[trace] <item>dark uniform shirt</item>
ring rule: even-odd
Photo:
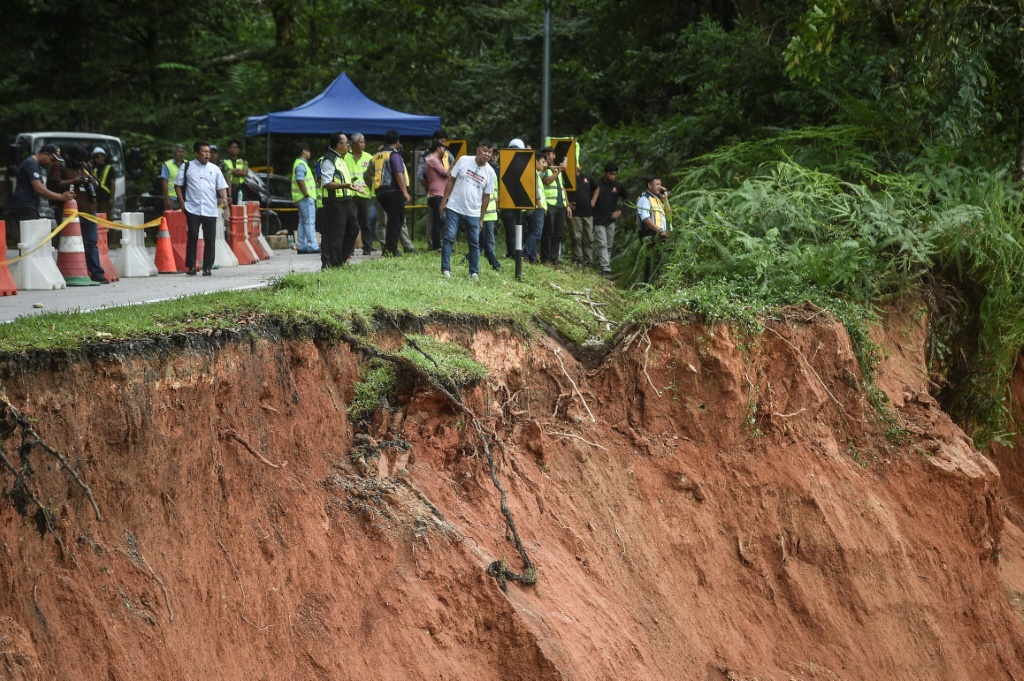
[[[608,183],[603,176],[595,184],[595,189],[599,190],[598,198],[593,211],[594,225],[608,225],[613,221],[611,216],[614,211],[619,209],[619,200],[627,201],[629,197],[623,185],[617,181]]]
[[[570,203],[575,203],[573,210],[573,216],[584,218],[593,216],[593,210],[591,206],[591,202],[593,194],[594,182],[592,178],[581,174],[576,177],[576,189],[568,194]]]
[[[29,156],[19,166],[16,178],[16,186],[11,203],[12,210],[33,209],[38,211],[40,204],[40,197],[35,191],[32,186],[33,181],[37,180],[46,183],[42,167],[33,156]]]

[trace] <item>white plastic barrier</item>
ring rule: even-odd
[[[238,267],[239,263],[237,258],[233,252],[225,237],[225,225],[223,211],[218,211],[217,220],[216,237],[216,249],[214,267],[221,268]]]
[[[274,257],[273,249],[271,248],[269,243],[264,235],[261,230],[258,235],[258,240],[267,254],[269,258]]]
[[[66,288],[66,283],[55,261],[51,242],[48,237],[52,229],[49,218],[20,221],[21,242],[16,245],[20,251],[25,252],[44,242],[40,248],[25,258],[11,264],[10,269],[18,290],[50,290]]]
[[[146,277],[158,275],[158,270],[145,245],[145,231],[140,229],[122,230],[121,248],[116,267],[121,277]],[[139,226],[144,224],[144,217],[142,212],[127,212],[122,214],[122,223],[127,226]]]

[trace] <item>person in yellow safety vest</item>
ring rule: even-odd
[[[373,156],[374,177],[373,182],[377,200],[387,217],[383,253],[385,257],[394,257],[400,255],[398,248],[405,217],[405,206],[410,200],[407,180],[408,174],[399,147],[399,132],[390,129],[384,135],[384,148]],[[414,249],[406,248],[406,253]]]
[[[667,239],[670,226],[668,219],[671,214],[671,208],[668,202],[668,192],[659,177],[652,175],[646,178],[647,189],[641,194],[637,201],[637,213],[638,235],[641,240],[650,240],[657,236],[661,242]],[[656,249],[648,249],[644,270],[644,282],[649,283],[657,266],[655,261],[657,254]]]
[[[173,150],[173,157],[162,164],[160,171],[159,179],[161,186],[164,199],[164,207],[166,211],[178,210],[177,199],[170,194],[170,187],[172,186],[180,168],[184,162],[185,150],[185,146],[179,143],[174,145]]]
[[[543,231],[540,244],[540,261],[555,265],[559,263],[562,239],[567,218],[571,218],[571,208],[569,208],[567,195],[561,177],[568,162],[564,157],[559,164],[555,165],[555,151],[549,147],[544,147],[541,151],[547,159],[548,169],[542,173],[542,179],[547,209]]]
[[[249,167],[246,161],[239,157],[240,151],[240,143],[236,140],[229,140],[227,147],[228,158],[223,161],[222,166],[226,179],[229,183],[231,200],[237,204],[239,200],[239,192],[242,192],[242,201],[247,200],[249,192],[246,187],[246,180],[249,171]]]
[[[535,198],[536,208],[526,215],[525,233],[522,248],[523,259],[530,263],[538,263],[537,248],[542,236],[547,208],[543,188],[542,175],[547,169],[547,156],[541,153],[536,153],[536,193]]]
[[[297,231],[297,254],[312,254],[320,252],[316,239],[316,231],[315,227],[317,183],[313,171],[308,162],[311,153],[308,143],[300,142],[295,145],[296,158],[293,164],[291,186],[291,197],[298,210],[299,217]]]
[[[323,191],[323,210],[325,214],[322,230],[321,260],[323,269],[343,266],[351,255],[359,232],[359,226],[353,196],[354,181],[344,159],[345,155],[348,151],[348,139],[342,132],[336,132],[330,138],[330,147],[321,164],[321,173],[320,184]]]
[[[111,171],[111,166],[107,162],[107,153],[102,147],[96,146],[92,152],[92,172],[97,181],[96,192],[97,212],[105,213],[110,219],[111,203],[115,176]]]
[[[501,267],[500,262],[494,251],[495,233],[498,217],[499,180],[498,176],[499,166],[497,162],[497,152],[496,145],[491,145],[491,159],[490,164],[495,174],[493,191],[483,217],[483,224],[480,237],[480,248],[487,260],[495,271],[500,271]]]
[[[370,255],[374,250],[372,245],[373,239],[373,232],[370,227],[369,218],[371,196],[366,177],[371,166],[373,156],[365,151],[366,143],[363,133],[356,132],[351,135],[350,142],[350,150],[345,159],[353,179],[353,200],[355,204],[362,240],[362,255]]]

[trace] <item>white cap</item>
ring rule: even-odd
[[[93,149],[92,154],[94,156],[98,154],[108,155],[107,154],[107,152],[101,147],[97,146],[97,147]]]
[[[514,138],[509,142],[508,147],[518,149],[525,149],[525,144],[522,140],[518,138]]]

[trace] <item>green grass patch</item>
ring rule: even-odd
[[[386,360],[378,359],[372,359],[362,367],[361,376],[361,381],[356,385],[354,397],[347,409],[349,420],[354,422],[371,418],[374,412],[380,405],[382,400],[387,401],[393,395],[396,385],[396,377],[394,365]]]
[[[457,344],[440,341],[429,336],[415,335],[408,337],[415,343],[416,347],[406,344],[399,353],[422,367],[436,380],[450,390],[457,391],[468,384],[478,381],[487,375],[487,369],[473,359],[469,350]]]
[[[514,262],[504,259],[502,271],[494,272],[485,264],[478,284],[469,280],[463,251],[453,254],[453,278],[442,278],[438,254],[424,253],[389,259],[380,259],[330,271],[287,275],[267,289],[197,295],[170,301],[82,313],[57,313],[21,318],[2,327],[0,352],[20,352],[32,349],[73,349],[90,342],[127,339],[205,329],[236,328],[264,315],[286,323],[317,324],[350,332],[356,321],[364,328],[373,328],[373,321],[381,312],[425,318],[442,315],[510,324],[523,329],[531,329],[534,317],[541,317],[571,339],[581,343],[591,338],[603,339],[608,333],[586,308],[566,292],[588,289],[593,299],[606,305],[601,309],[609,319],[623,319],[631,297],[591,273],[568,265],[556,270],[549,267],[524,265],[523,281],[514,279]]]

